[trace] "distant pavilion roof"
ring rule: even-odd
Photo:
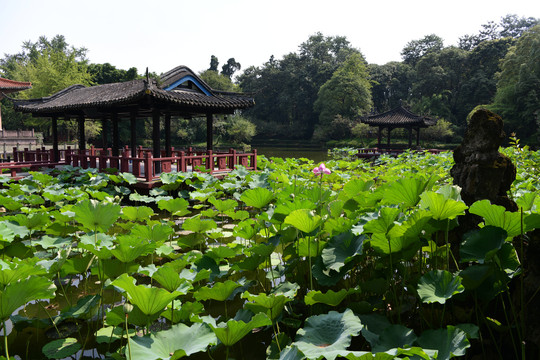
[[[400,106],[383,113],[365,117],[361,119],[362,122],[369,125],[387,128],[411,127],[418,128],[423,128],[437,124],[437,120],[429,117],[415,114],[411,112],[402,106]]]
[[[11,80],[3,78],[0,77],[0,99],[4,96],[1,94],[6,94],[10,93],[29,89],[32,87],[30,82],[23,82]]]
[[[206,83],[188,68],[184,66],[180,66],[162,75],[160,82],[149,78],[87,87],[83,85],[73,85],[50,96],[41,98],[25,100],[13,100],[15,110],[40,116],[70,115],[74,116],[82,114],[89,118],[102,116],[114,111],[120,116],[127,115],[136,108],[138,116],[150,116],[152,107],[158,107],[176,114],[186,115],[212,113],[232,113],[237,109],[244,109],[254,105],[254,99],[243,94],[218,91],[210,88]]]

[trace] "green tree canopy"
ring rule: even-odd
[[[104,63],[102,64],[89,64],[88,68],[88,72],[91,74],[93,82],[100,85],[103,84],[113,83],[134,80],[139,78],[137,68],[133,67],[127,70],[118,69],[114,66],[109,63]]]
[[[505,126],[509,132],[516,132],[518,137],[523,139],[527,138],[531,141],[538,142],[539,131],[540,99],[540,26],[539,24],[522,35],[518,40],[515,46],[511,47],[502,63],[502,69],[497,86],[497,91],[492,109],[501,115],[505,121]]]
[[[318,93],[318,97],[314,104],[315,110],[320,113],[319,120],[319,125],[328,125],[337,114],[352,120],[363,114],[367,113],[372,108],[371,88],[371,84],[369,80],[369,76],[364,59],[361,54],[353,54],[336,70],[332,76],[320,89]]]
[[[402,57],[404,62],[408,64],[415,65],[421,57],[427,54],[437,52],[443,49],[443,39],[435,34],[430,34],[421,39],[408,42],[401,52]]]
[[[212,70],[205,70],[198,75],[213,89],[225,91],[238,92],[240,89],[238,85],[234,84],[228,76],[221,74],[216,71]]]

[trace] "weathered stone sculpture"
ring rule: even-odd
[[[517,205],[506,194],[516,177],[516,168],[508,157],[498,152],[499,147],[505,138],[505,134],[503,130],[503,122],[500,116],[488,110],[479,109],[472,116],[462,143],[454,151],[455,166],[450,170],[455,184],[461,187],[461,196],[464,202],[469,206],[477,200],[487,199],[493,204],[501,205],[509,211],[517,211]]]

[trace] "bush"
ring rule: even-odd
[[[454,132],[451,127],[452,125],[450,122],[443,119],[437,121],[436,125],[428,127],[428,128],[421,130],[421,135],[422,139],[429,140],[443,141],[447,140],[450,141],[454,134]]]
[[[241,116],[235,115],[225,124],[225,138],[232,143],[237,144],[250,142],[252,138],[256,135],[256,125],[251,122],[247,119]]]

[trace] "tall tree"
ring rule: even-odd
[[[210,66],[209,70],[217,72],[218,71],[219,61],[217,57],[213,55],[211,55]]]
[[[364,58],[359,54],[353,54],[348,58],[346,62],[337,69],[332,76],[320,89],[318,93],[318,97],[314,104],[315,110],[320,113],[319,120],[319,125],[329,125],[334,118],[338,115],[351,120],[355,120],[359,115],[366,114],[372,108],[371,85]]]
[[[133,67],[127,70],[118,69],[114,66],[109,63],[102,64],[89,64],[88,71],[91,75],[94,83],[99,84],[99,85],[104,84],[134,80],[139,78],[137,68]]]
[[[77,48],[69,46],[63,35],[57,35],[50,41],[44,36],[40,37],[36,43],[25,42],[20,53],[6,56],[0,63],[0,67],[8,78],[15,80],[32,82],[32,89],[16,94],[19,98],[36,98],[48,96],[74,84],[90,85],[93,81],[88,69],[85,48]],[[50,132],[50,122],[39,118],[23,117],[25,125],[36,127],[39,131]],[[16,125],[22,128],[23,124]]]
[[[502,70],[499,79],[493,109],[502,116],[505,121],[505,126],[509,132],[516,132],[518,137],[526,140],[530,143],[539,144],[540,142],[540,44],[540,24],[521,35],[515,46],[511,47],[501,65]]]
[[[403,60],[406,64],[410,64],[414,66],[423,56],[428,54],[437,52],[443,49],[443,39],[435,34],[430,34],[421,39],[417,40],[413,40],[407,43],[403,49],[401,53]]]
[[[199,76],[213,89],[225,91],[237,92],[240,90],[238,85],[234,84],[228,76],[221,74],[216,71],[211,70],[207,70],[200,73],[199,72]]]
[[[227,63],[222,66],[222,69],[221,74],[225,75],[231,79],[233,75],[236,71],[241,69],[241,64],[234,59],[235,58],[230,58],[227,62]]]
[[[374,110],[379,113],[393,109],[409,99],[414,81],[415,77],[415,73],[414,69],[411,65],[400,62],[390,62],[384,65],[370,64],[369,67],[370,77],[372,81],[372,94]]]

